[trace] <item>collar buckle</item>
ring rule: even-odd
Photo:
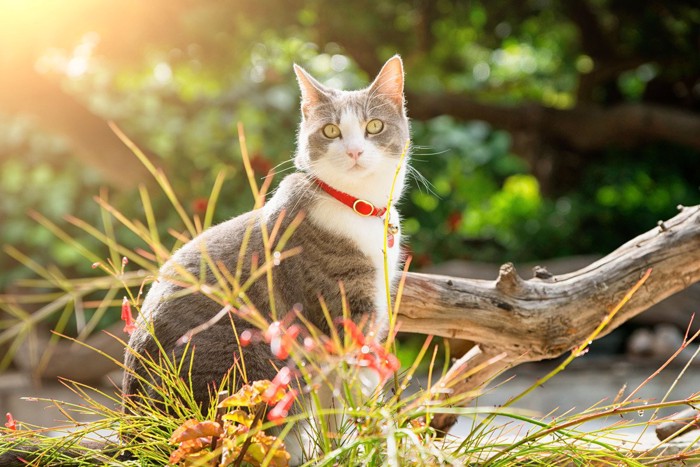
[[[376,210],[375,206],[370,202],[362,199],[358,199],[353,202],[352,208],[357,214],[364,217],[368,217],[374,214]]]

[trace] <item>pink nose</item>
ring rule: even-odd
[[[357,161],[359,158],[363,153],[363,151],[358,149],[349,149],[346,154],[354,160]]]

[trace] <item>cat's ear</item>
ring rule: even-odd
[[[403,110],[404,103],[404,79],[403,64],[399,55],[395,55],[386,62],[370,87],[370,91],[372,95],[381,95],[388,98]]]
[[[301,108],[303,114],[306,118],[309,108],[318,105],[323,100],[327,98],[328,89],[311,76],[308,72],[298,65],[294,63],[294,69],[299,85],[301,92]]]

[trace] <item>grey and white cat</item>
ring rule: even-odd
[[[271,230],[283,211],[282,230],[303,210],[305,218],[291,236],[286,249],[300,247],[301,253],[284,260],[273,270],[275,306],[282,313],[300,303],[305,318],[324,332],[330,331],[317,297],[322,296],[333,316],[341,316],[341,294],[338,283],[343,282],[352,319],[358,321],[364,316],[371,316],[374,332],[382,339],[386,333],[388,321],[384,274],[384,220],[378,216],[364,216],[324,191],[317,180],[352,197],[367,201],[378,208],[387,206],[397,168],[399,172],[392,198],[397,201],[403,189],[408,159],[400,160],[409,138],[409,125],[404,106],[402,60],[395,56],[388,60],[370,87],[357,91],[340,91],[322,85],[299,66],[294,67],[300,85],[302,118],[298,133],[298,146],[294,161],[298,171],[285,177],[271,199],[260,209],[246,213],[209,229],[178,250],[162,268],[159,280],[154,283],[144,301],[136,330],[128,343],[135,353],[156,357],[160,351],[153,335],[168,356],[180,358],[186,348],[177,341],[190,330],[209,320],[222,306],[201,293],[184,293],[174,278],[182,276],[182,267],[204,283],[216,283],[213,273],[203,266],[202,253],[204,249],[214,263],[222,262],[229,271],[235,271],[245,230],[252,224],[252,233],[245,253],[242,282],[250,268],[252,257],[265,258],[260,224]],[[244,348],[237,347],[230,320],[226,317],[191,339],[195,349],[191,377],[195,400],[205,408],[209,405],[212,390],[232,368],[237,355],[243,352],[248,380],[273,379],[279,367],[288,363],[278,361],[263,341]],[[152,385],[142,383],[132,374],[126,371],[122,391],[128,397],[158,397]],[[267,283],[263,276],[246,293],[257,309],[264,314],[270,307]],[[388,249],[388,274],[393,285],[401,266],[399,230],[394,232],[394,246]],[[127,351],[125,365],[146,380],[153,380],[133,354]],[[392,226],[400,226],[399,213],[393,205],[387,215]],[[300,448],[285,442],[295,464],[301,461]],[[233,321],[239,333],[251,325],[234,315]],[[206,277],[199,276],[206,269]]]

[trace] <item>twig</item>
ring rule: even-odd
[[[227,390],[223,390],[218,393],[217,400],[217,409],[215,417],[215,421],[221,426],[223,426],[223,416],[226,411],[226,408],[220,406],[221,402],[228,397],[229,394]],[[219,436],[213,436],[211,443],[211,451],[214,452],[217,447]]]
[[[211,318],[205,322],[188,331],[182,336],[177,341],[179,345],[184,345],[188,343],[195,335],[208,329],[219,321],[230,312],[235,309],[230,305],[226,305],[215,315]]]
[[[252,441],[252,436],[249,431],[248,436],[242,445],[241,450],[238,456],[234,462],[232,467],[240,467],[243,461],[246,452],[250,445]],[[251,427],[255,427],[258,423],[262,417],[265,411],[266,404],[260,404],[256,412],[255,417],[252,423],[251,422]]]

